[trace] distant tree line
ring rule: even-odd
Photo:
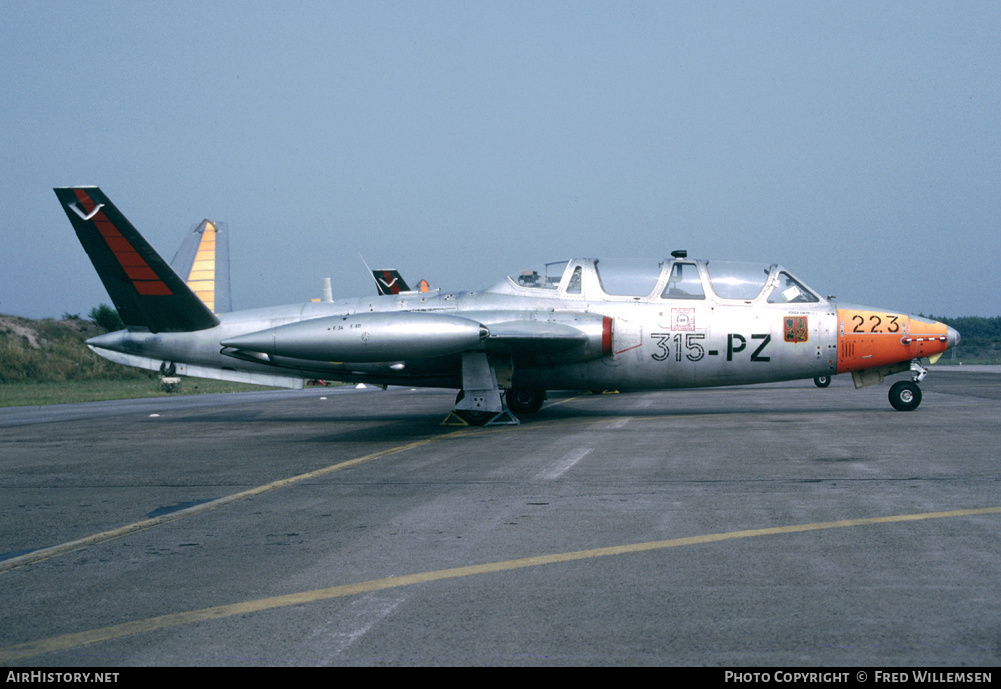
[[[89,314],[89,319],[105,330],[111,332],[123,329],[124,325],[122,320],[116,309],[105,304],[92,308]]]

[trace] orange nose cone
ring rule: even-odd
[[[944,324],[917,316],[877,310],[861,307],[838,308],[838,373],[877,367],[936,355],[957,344],[960,338],[959,333]]]
[[[943,352],[958,343],[960,337],[958,332],[942,323],[917,316],[911,316],[911,336],[917,349],[917,357],[929,357]]]

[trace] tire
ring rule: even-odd
[[[832,381],[832,377],[829,375],[825,375],[819,376],[813,379],[816,386],[820,388],[825,388],[829,386]]]
[[[453,412],[471,426],[484,426],[495,414],[491,412],[467,410],[456,410]]]
[[[454,409],[453,412],[471,426],[484,426],[495,414],[494,412],[473,410],[464,410]],[[456,397],[455,404],[457,404],[465,397],[465,390],[459,390]]]
[[[160,368],[159,368],[161,375],[168,377],[174,376],[176,372],[176,368],[173,362],[169,363],[165,361],[161,363]]]
[[[508,407],[510,411],[516,414],[529,414],[536,413],[542,407],[546,397],[546,393],[544,390],[525,388],[512,388],[506,392],[505,398]]]
[[[913,411],[921,404],[921,391],[919,386],[915,383],[911,381],[899,381],[890,388],[888,396],[891,404],[894,408],[900,411]]]

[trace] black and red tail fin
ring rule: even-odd
[[[380,270],[371,270],[376,282],[380,295],[388,295],[397,294],[410,291],[410,288],[397,270],[393,269],[384,269]]]
[[[147,329],[151,332],[178,332],[202,330],[213,327],[219,323],[218,319],[157,253],[97,186],[54,188],[57,196],[126,326],[131,330]]]

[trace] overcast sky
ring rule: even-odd
[[[4,207],[0,264],[0,312],[38,318],[81,312],[110,301],[51,189],[72,184],[98,184],[168,261],[191,226],[205,217],[230,224],[233,303],[239,309],[319,298],[322,278],[333,277],[335,298],[375,293],[358,254],[374,267],[398,268],[412,284],[422,277],[445,289],[479,289],[529,265],[576,256],[662,258],[683,247],[692,257],[781,263],[813,288],[847,302],[947,316],[1001,315],[1001,3],[995,2],[409,2],[181,2],[0,2],[0,132]]]

